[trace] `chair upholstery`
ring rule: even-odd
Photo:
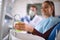
[[[48,38],[48,40],[55,40],[56,34],[57,33],[59,32],[60,28],[60,23],[58,24],[57,24],[50,34]]]

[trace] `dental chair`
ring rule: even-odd
[[[56,37],[58,33],[60,30],[60,23],[58,23],[53,29],[50,34],[47,40],[56,40]]]
[[[50,34],[48,38],[48,40],[57,40],[56,37],[60,30],[60,21],[53,29]],[[60,16],[57,17],[60,18]]]

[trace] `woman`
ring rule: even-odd
[[[45,18],[41,21],[40,21],[38,25],[34,28],[30,25],[25,24],[23,23],[19,23],[16,25],[15,26],[16,29],[23,30],[30,32],[33,34],[41,36],[45,38],[49,37],[45,35],[44,34],[55,25],[60,22],[60,19],[53,16],[55,16],[55,10],[54,3],[51,1],[46,1],[42,3],[42,9],[41,7],[42,16]],[[19,24],[19,25],[18,26],[18,24]],[[17,28],[18,27],[20,28]]]

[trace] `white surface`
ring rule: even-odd
[[[30,23],[34,28],[39,24],[42,19],[42,16],[37,16],[37,15],[32,19],[34,20],[30,21]]]
[[[55,4],[55,14],[56,16],[60,16],[60,2],[54,2]]]
[[[41,3],[45,1],[46,0],[16,0],[15,5],[14,3],[14,7],[12,13],[13,14],[20,14],[21,17],[26,15],[27,13],[27,4],[28,4]],[[56,15],[60,15],[59,12],[60,14],[60,1],[56,0],[51,0],[49,1],[54,1],[55,5],[55,11]]]
[[[56,40],[60,40],[60,30],[57,36],[56,35]]]
[[[11,31],[10,34],[10,39],[13,40],[45,40],[43,38],[35,35],[24,33],[19,33],[15,32],[14,34],[14,31]]]
[[[15,1],[14,7],[12,13],[12,14],[16,15],[14,14],[20,14],[21,17],[25,16],[27,13],[27,4],[32,4],[37,3],[41,3],[46,0],[16,0],[16,3]]]

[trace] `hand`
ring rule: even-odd
[[[19,22],[15,24],[14,28],[18,30],[25,30],[25,23]]]
[[[20,30],[22,30],[32,32],[33,30],[33,29],[30,25],[23,23],[16,23],[15,25],[15,29]]]

